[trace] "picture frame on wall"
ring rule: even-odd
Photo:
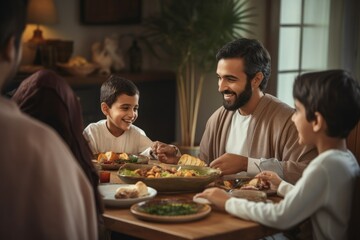
[[[141,21],[141,0],[81,0],[81,20],[83,24],[139,24]]]

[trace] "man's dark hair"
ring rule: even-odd
[[[218,61],[222,59],[237,58],[243,59],[244,63],[245,74],[247,75],[247,80],[249,81],[255,77],[256,73],[262,72],[264,77],[259,87],[261,91],[264,91],[271,73],[271,59],[269,54],[260,41],[253,39],[241,38],[228,43],[221,48],[218,52],[216,56],[216,60]]]
[[[358,122],[360,117],[360,87],[358,82],[347,72],[343,70],[330,70],[318,72],[306,73],[297,77],[295,80],[293,88],[293,97],[305,106],[306,117],[309,122],[315,119],[315,112],[321,113],[325,120],[328,126],[327,133],[330,137],[346,138],[350,132]]]
[[[116,75],[112,75],[102,84],[100,92],[100,102],[105,102],[110,108],[112,105],[116,100],[119,95],[124,94],[128,95],[129,96],[140,95],[139,91],[136,85],[131,81],[127,79],[125,79]]]
[[[0,54],[3,54],[7,44],[11,37],[14,36],[15,40],[16,47],[18,50],[21,40],[22,32],[24,31],[26,23],[27,13],[27,6],[28,0],[0,0]]]

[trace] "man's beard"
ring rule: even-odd
[[[232,104],[224,99],[223,101],[223,105],[225,109],[232,111],[234,111],[245,105],[248,102],[252,95],[252,91],[250,82],[247,82],[244,91],[237,96],[237,95],[235,92],[226,90],[222,92],[223,96],[225,94],[234,94],[236,97],[235,101]]]

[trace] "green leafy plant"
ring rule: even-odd
[[[242,33],[252,33],[248,27],[254,24],[248,20],[254,16],[252,7],[248,7],[249,0],[190,0],[172,1],[160,0],[159,5],[161,9],[159,14],[151,17],[145,21],[146,37],[153,47],[153,53],[157,56],[171,62],[176,72],[177,87],[180,115],[181,142],[179,144],[183,146],[195,146],[195,136],[200,100],[204,82],[205,74],[214,70],[216,62],[215,56],[218,49],[226,43],[242,36]]]

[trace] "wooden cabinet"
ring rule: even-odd
[[[170,143],[175,141],[175,134],[176,94],[176,82],[174,73],[165,71],[146,71],[139,73],[116,73],[120,76],[131,80],[136,84],[140,91],[139,110],[139,116],[134,124],[144,130],[150,139]],[[71,76],[66,76],[65,78],[79,97],[81,102],[85,127],[90,123],[105,118],[100,109],[100,89],[101,85],[106,79],[106,77],[98,76],[77,77]]]

